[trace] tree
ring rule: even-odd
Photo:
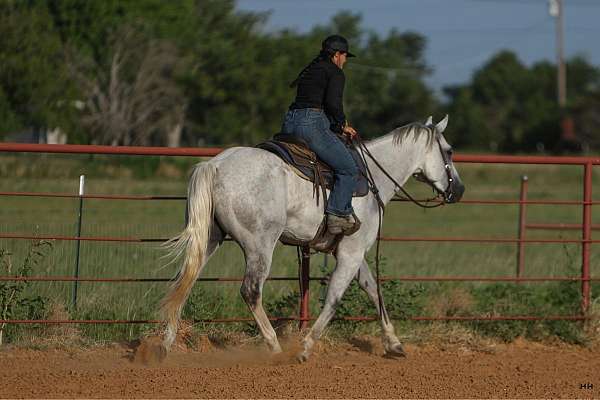
[[[167,144],[167,135],[180,121],[186,102],[174,78],[179,60],[177,52],[173,45],[165,40],[150,39],[134,27],[123,27],[109,37],[105,60],[82,57],[79,53],[71,56],[72,70],[82,88],[85,99],[85,106],[82,123],[92,134],[92,143],[118,145],[134,145]]]
[[[509,152],[520,151],[559,151],[561,143],[561,119],[563,115],[556,102],[556,66],[549,62],[543,61],[527,67],[511,51],[501,51],[495,55],[474,74],[471,82],[462,86],[446,88],[446,93],[450,99],[448,107],[453,116],[453,128],[461,132],[462,143],[470,147]],[[569,80],[568,102],[570,111],[576,114],[576,135],[581,126],[584,130],[587,143],[594,143],[593,136],[589,132],[589,122],[594,121],[594,94],[600,87],[600,71],[580,57],[573,57],[567,64]]]
[[[6,71],[15,62],[12,72],[5,73],[0,88],[0,109],[5,130],[32,124],[51,127],[60,126],[69,131],[71,142],[75,133],[80,133],[76,141],[115,144],[178,144],[180,140],[187,145],[210,144],[255,144],[279,131],[283,114],[293,100],[295,91],[287,86],[296,75],[318,52],[323,38],[332,33],[341,33],[349,38],[360,57],[360,62],[348,64],[346,106],[348,117],[368,137],[428,115],[437,104],[422,80],[427,71],[423,55],[425,40],[419,34],[392,32],[384,38],[361,28],[361,16],[346,11],[334,16],[329,24],[316,27],[304,35],[290,30],[263,32],[263,25],[269,15],[236,11],[234,0],[182,0],[175,2],[156,0],[30,0],[26,2],[4,3],[3,28],[11,40],[0,45],[10,63],[2,67]],[[23,57],[18,56],[19,37],[16,32],[26,36],[32,50]],[[59,71],[64,80],[45,71],[33,70],[40,63],[50,65],[53,74]],[[13,78],[21,68],[32,70],[23,77]],[[71,105],[86,104],[81,112]]]
[[[72,103],[77,99],[77,89],[71,80],[63,58],[61,42],[48,12],[44,6],[30,7],[25,3],[17,2],[0,4],[0,133],[4,133],[33,128],[38,129],[61,127],[69,129],[76,125],[77,111]]]
[[[189,144],[195,145],[205,143],[251,144],[271,135],[266,128],[265,118],[270,121],[275,117],[266,115],[260,110],[262,102],[269,99],[258,96],[269,80],[269,65],[259,64],[263,42],[258,32],[259,27],[264,19],[264,15],[249,13],[235,13],[233,1],[211,1],[197,2],[191,29],[187,39],[188,53],[192,67],[183,75],[182,82],[189,100],[186,128],[186,139]]]
[[[600,132],[598,128],[600,125],[600,89],[587,95],[579,99],[572,105],[571,112],[573,116],[576,133],[578,140],[582,143],[584,150],[600,150]]]
[[[451,118],[451,124],[452,128],[448,138],[455,147],[460,149],[469,148],[484,148],[493,151],[497,151],[499,146],[499,138],[495,136],[486,118],[485,107],[473,99],[473,94],[470,87],[462,87],[446,87],[445,92],[452,100],[448,107],[447,111]]]
[[[558,132],[550,129],[558,124],[558,109],[549,93],[549,82],[548,65],[544,63],[537,64],[530,68],[526,67],[512,51],[501,51],[495,55],[473,75],[472,82],[466,85],[446,89],[446,94],[451,98],[448,107],[453,116],[453,126],[456,131],[460,131],[463,143],[471,147],[512,152],[519,150],[533,150],[555,143],[558,137]]]
[[[430,72],[424,60],[425,38],[419,34],[411,32],[401,33],[393,29],[383,38],[374,33],[369,33],[365,45],[357,47],[358,58],[348,63],[347,74],[347,89],[346,100],[348,115],[352,122],[366,138],[382,134],[392,129],[425,117],[437,110],[437,102],[431,91],[424,82],[424,77]],[[364,41],[360,38],[354,43],[359,44]],[[354,23],[358,24],[360,19],[356,18]]]

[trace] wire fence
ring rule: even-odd
[[[418,316],[403,318],[416,321],[452,320],[456,321],[539,320],[584,320],[588,318],[591,294],[590,282],[600,281],[600,277],[592,277],[590,273],[590,257],[592,245],[600,242],[592,239],[592,230],[600,228],[592,223],[592,206],[600,203],[592,200],[592,168],[600,163],[600,157],[561,157],[470,155],[456,155],[453,160],[458,163],[571,165],[583,167],[583,179],[581,185],[583,196],[582,201],[568,200],[531,200],[527,198],[527,178],[522,179],[519,200],[464,199],[461,203],[476,205],[519,205],[519,231],[517,237],[407,236],[382,236],[381,240],[387,242],[433,242],[496,243],[515,244],[517,248],[517,266],[515,276],[495,277],[463,276],[383,276],[380,281],[401,281],[446,282],[468,281],[491,282],[543,282],[560,281],[581,282],[581,313],[576,315],[520,316]],[[581,276],[536,277],[523,276],[525,244],[578,244],[581,248]],[[0,143],[0,152],[102,154],[180,156],[209,157],[217,155],[223,149],[213,148],[192,148],[124,147],[75,145],[51,145]],[[299,320],[302,328],[307,322],[314,319],[309,314],[308,301],[311,281],[325,282],[327,277],[310,275],[310,257],[308,248],[303,248],[298,276],[285,276],[269,277],[269,281],[298,281],[300,289],[300,310],[297,316],[272,318],[272,320]],[[184,201],[186,196],[146,195],[128,195],[78,194],[39,192],[12,192],[0,192],[1,197],[58,198],[86,200],[165,201]],[[75,236],[11,233],[0,233],[1,239],[75,241],[78,245],[83,242],[162,243],[167,238],[147,237],[92,236],[79,234]],[[539,205],[556,206],[560,205],[579,206],[582,210],[581,224],[532,223],[527,221],[527,209],[528,205]],[[73,276],[0,276],[0,281],[61,282],[103,282],[107,283],[166,282],[171,279],[163,277],[81,277],[77,271]],[[157,323],[160,321],[147,319],[85,319],[45,320],[2,319],[0,323],[17,324],[126,324]],[[582,238],[576,239],[554,239],[526,238],[527,230],[579,230]],[[193,322],[214,323],[252,321],[251,317],[201,319]],[[242,282],[242,276],[199,278],[200,282]],[[373,316],[352,316],[341,319],[356,321],[373,321]],[[74,295],[76,302],[76,285]]]

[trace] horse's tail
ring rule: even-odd
[[[212,195],[216,169],[213,164],[206,162],[197,165],[194,170],[190,179],[188,190],[186,220],[186,228],[177,236],[171,239],[166,245],[170,250],[170,254],[175,259],[184,254],[183,264],[161,305],[163,320],[167,323],[163,345],[167,351],[175,340],[179,319],[185,302],[190,293],[195,282],[204,266],[211,226],[214,214],[213,200]]]

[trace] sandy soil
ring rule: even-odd
[[[458,347],[453,349],[407,346],[408,358],[386,360],[376,339],[356,339],[346,344],[331,346],[322,345],[308,362],[299,365],[293,357],[297,349],[290,345],[284,354],[272,358],[256,347],[246,346],[219,350],[207,344],[193,351],[174,350],[161,364],[125,345],[91,349],[52,350],[0,349],[0,397],[23,398],[130,398],[134,397],[157,398],[394,398],[402,397],[419,398],[524,398],[539,397],[600,398],[600,350],[571,346],[550,346],[521,342],[510,345],[499,345],[477,352]]]

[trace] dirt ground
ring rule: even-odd
[[[224,349],[211,346],[209,341],[193,350],[175,350],[160,364],[128,344],[101,348],[64,350],[37,350],[0,347],[0,397],[21,398],[306,398],[530,398],[600,398],[600,349],[571,346],[549,346],[520,341],[510,345],[496,345],[479,352],[460,347],[452,348],[406,346],[408,357],[400,359],[385,359],[377,338],[358,338],[342,344],[320,346],[308,362],[299,365],[295,360],[296,345],[288,345],[284,354],[271,357],[252,345]]]

